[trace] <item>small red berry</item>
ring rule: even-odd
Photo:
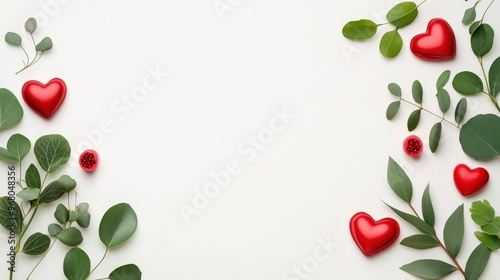
[[[412,136],[409,136],[405,139],[403,144],[404,152],[411,157],[415,158],[420,156],[423,151],[423,144],[421,140],[418,136],[414,135],[410,135]]]
[[[86,150],[80,155],[79,162],[79,163],[81,167],[84,171],[91,172],[95,170],[96,169],[99,162],[99,157],[96,151],[92,150]]]

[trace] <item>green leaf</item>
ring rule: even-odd
[[[403,239],[400,243],[401,245],[409,247],[415,249],[427,249],[436,247],[440,246],[439,242],[434,238],[428,235],[420,234],[416,234]]]
[[[80,213],[87,212],[89,208],[89,204],[85,202],[83,202],[77,205],[79,206],[76,207],[76,211]]]
[[[465,278],[468,280],[478,280],[484,271],[486,267],[489,260],[491,254],[491,250],[486,246],[480,243],[473,251],[469,257],[466,264],[465,271]]]
[[[492,64],[489,71],[489,80],[491,92],[492,95],[497,96],[500,91],[500,57],[498,57]]]
[[[8,128],[18,124],[22,120],[23,114],[23,110],[21,105],[18,100],[13,93],[6,89],[0,87],[0,130]]]
[[[77,220],[76,220],[79,226],[80,226],[83,228],[88,228],[90,224],[91,217],[90,213],[86,212],[81,212],[83,213],[79,213]]]
[[[384,57],[389,58],[393,58],[397,56],[400,52],[402,48],[403,44],[403,42],[402,38],[397,29],[395,30],[386,32],[382,37],[380,42],[379,49],[380,52]]]
[[[414,276],[419,277],[425,279],[440,279],[456,271],[457,269],[456,267],[442,261],[438,260],[425,259],[423,260],[418,260],[403,266],[400,269]]]
[[[439,145],[441,137],[442,130],[442,126],[441,122],[437,122],[431,129],[429,139],[429,146],[432,153],[435,153]]]
[[[469,28],[469,34],[472,35],[475,31],[482,23],[481,21],[477,21],[473,23]]]
[[[69,211],[66,207],[66,206],[62,204],[58,204],[55,211],[54,216],[58,222],[62,224],[66,224],[69,220]]]
[[[40,165],[45,172],[51,173],[57,170],[61,166],[68,162],[70,156],[71,150],[70,146],[68,142],[64,137],[60,135],[55,134],[53,135],[48,135],[40,137],[35,143],[34,148],[34,152],[37,159]]]
[[[90,274],[91,267],[90,260],[88,256],[81,248],[76,247],[69,250],[64,258],[63,267],[64,274],[68,280],[86,280]]]
[[[22,190],[18,193],[17,194],[18,197],[24,200],[29,201],[37,200],[40,193],[40,189],[36,188],[28,188],[23,190]]]
[[[48,226],[48,231],[51,236],[57,236],[63,229],[59,224],[53,223]]]
[[[413,2],[403,2],[396,5],[390,9],[386,16],[387,20],[392,24],[399,28],[404,27],[412,23],[418,15],[418,9],[417,5]]]
[[[0,224],[9,232],[13,230],[17,234],[21,233],[23,226],[23,215],[20,207],[16,201],[8,198],[9,197],[5,196],[0,198]]]
[[[500,237],[496,235],[490,235],[482,232],[476,231],[474,234],[480,242],[486,246],[491,250],[495,251],[499,249],[500,249]]]
[[[28,138],[20,134],[13,134],[9,139],[7,143],[7,149],[11,154],[15,156],[18,162],[20,162],[26,157],[29,152],[31,148],[31,143]]]
[[[39,202],[42,203],[50,203],[55,201],[62,197],[66,192],[65,191],[60,185],[57,181],[53,181],[55,182],[52,182],[44,188],[40,196]]]
[[[35,18],[29,18],[25,23],[25,30],[30,33],[32,33],[36,30],[37,26],[37,22]]]
[[[464,205],[462,204],[456,209],[448,219],[445,224],[443,233],[444,243],[450,254],[454,257],[456,257],[460,251],[463,242],[464,232]]]
[[[34,164],[30,164],[26,172],[25,180],[28,187],[29,188],[34,188],[39,189],[42,187],[41,184],[41,178],[38,170]]]
[[[420,120],[421,114],[421,109],[417,109],[411,113],[408,119],[407,124],[408,131],[413,131],[418,125]]]
[[[102,219],[99,226],[99,236],[104,245],[108,248],[116,247],[126,242],[134,233],[137,227],[138,222],[136,213],[129,204],[121,203],[111,207],[111,208],[107,210]]]
[[[421,81],[415,80],[412,85],[412,95],[415,102],[419,104],[422,104],[423,98],[423,89],[421,83],[419,82]]]
[[[38,255],[42,254],[46,252],[50,246],[51,240],[50,242],[50,238],[46,235],[39,232],[38,232],[28,237],[28,238],[24,244],[22,252],[28,255]]]
[[[448,82],[450,78],[451,74],[451,71],[449,70],[445,70],[438,78],[437,82],[436,83],[436,89],[438,90],[444,88]]]
[[[8,44],[12,45],[19,46],[22,44],[22,40],[21,36],[16,33],[12,32],[7,32],[5,36],[5,40]]]
[[[401,211],[387,204],[386,205],[404,220],[411,224],[412,225],[417,229],[423,233],[427,235],[433,236],[437,235],[433,227],[429,225],[425,222],[417,217],[407,213]]]
[[[391,103],[390,103],[386,111],[386,117],[388,120],[392,120],[395,116],[399,110],[400,109],[401,101],[395,101]]]
[[[460,124],[463,120],[465,116],[467,109],[467,102],[466,98],[461,98],[456,107],[455,112],[455,120],[457,124]]]
[[[454,78],[452,82],[453,88],[459,93],[467,96],[469,95],[473,95],[478,93],[483,92],[483,83],[480,77],[473,73],[469,71],[464,71],[457,74]]]
[[[69,192],[73,190],[77,186],[77,182],[74,179],[67,175],[63,175],[57,180],[60,186],[65,192]]]
[[[391,94],[397,97],[401,97],[402,93],[401,88],[398,84],[394,83],[390,83],[388,86],[388,89]]]
[[[11,163],[18,163],[17,157],[11,153],[6,149],[2,147],[0,147],[0,159],[6,162]]]
[[[493,114],[478,114],[465,123],[460,131],[459,140],[463,150],[468,155],[479,160],[485,160],[500,155],[500,117]]]
[[[447,90],[443,89],[439,89],[437,93],[438,104],[442,113],[446,113],[449,109],[451,105],[451,101],[450,96]]]
[[[481,201],[475,201],[471,204],[471,208],[468,210],[470,211],[472,220],[478,225],[481,226],[490,223],[495,217],[495,210],[491,205],[488,200],[485,200]]]
[[[53,44],[52,40],[48,37],[44,37],[36,46],[36,51],[40,52],[44,52],[49,50],[52,49],[53,45]]]
[[[342,32],[343,36],[349,39],[356,40],[365,40],[370,38],[374,36],[377,31],[378,25],[372,21],[367,19],[360,19],[362,20],[352,21],[349,22],[343,27]]]
[[[392,157],[389,157],[387,171],[387,180],[389,185],[396,195],[398,195],[404,202],[410,203],[412,198],[413,192],[412,182],[411,181],[405,172],[396,161],[393,160]]]
[[[475,21],[476,15],[476,7],[475,5],[472,7],[467,9],[464,14],[463,16],[462,23],[466,25],[468,25]]]
[[[79,229],[78,229],[74,227],[69,227],[65,229],[64,229],[58,234],[57,235],[58,240],[62,242],[64,244],[71,247],[79,245],[83,241],[83,237]]]
[[[430,195],[430,187],[428,184],[422,196],[422,206],[423,218],[425,222],[431,226],[434,226],[435,222],[435,215]]]
[[[481,226],[481,229],[487,234],[493,235],[497,235],[500,234],[500,217],[495,217],[492,221],[486,224]]]
[[[471,35],[471,47],[475,55],[479,57],[482,57],[488,53],[492,48],[494,40],[494,31],[489,24],[480,24]]]
[[[109,280],[140,280],[142,275],[142,273],[138,267],[134,264],[128,264],[118,268],[111,272],[109,276],[108,275]]]

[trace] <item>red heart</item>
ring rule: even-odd
[[[423,60],[436,61],[448,60],[454,58],[456,54],[456,42],[454,33],[450,25],[445,20],[438,18],[436,18],[431,20],[428,24],[426,33],[417,35],[411,40],[410,47],[411,50],[414,55]]]
[[[399,236],[400,230],[398,222],[391,218],[386,218],[376,221],[369,215],[363,212],[358,212],[350,219],[350,231],[353,239],[364,255],[371,256],[387,248],[395,242]]]
[[[466,164],[460,164],[455,167],[453,174],[453,178],[456,186],[459,192],[464,196],[469,196],[474,194],[482,190],[486,185],[489,179],[489,174],[487,170],[481,167],[474,169],[470,169]]]
[[[29,81],[24,84],[22,88],[22,95],[24,100],[30,108],[43,117],[49,120],[54,115],[61,105],[65,98],[67,90],[66,84],[60,78],[54,78],[45,85],[37,81]]]

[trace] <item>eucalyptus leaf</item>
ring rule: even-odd
[[[465,98],[461,98],[456,107],[455,112],[455,122],[458,124],[460,124],[464,119],[467,109],[467,99]]]
[[[66,207],[66,206],[62,204],[58,204],[54,213],[54,216],[58,222],[62,224],[66,224],[69,220],[69,211]]]
[[[496,58],[498,59],[495,59],[490,68],[489,73],[489,81],[491,93],[492,95],[497,96],[500,91],[500,57]]]
[[[391,83],[388,85],[388,89],[391,94],[397,97],[401,97],[402,95],[401,87],[397,84],[395,83]]]
[[[7,150],[6,148],[0,147],[0,160],[10,163],[18,163],[18,158]]]
[[[493,114],[478,114],[465,123],[460,131],[459,140],[463,150],[468,155],[479,160],[485,160],[500,155],[500,117]]]
[[[437,96],[438,102],[439,107],[442,113],[446,113],[449,109],[451,105],[451,101],[450,96],[447,90],[443,89],[439,89],[436,96]]]
[[[432,153],[435,153],[439,145],[441,137],[442,129],[442,124],[443,123],[439,122],[435,124],[431,129],[429,137],[429,146]]]
[[[476,21],[472,23],[469,28],[469,34],[472,35],[475,31],[482,23],[481,21]]]
[[[423,88],[421,83],[417,80],[415,80],[412,85],[412,96],[415,102],[419,104],[422,104],[423,100]]]
[[[467,9],[464,14],[463,16],[462,23],[466,25],[473,23],[476,18],[476,7],[475,5],[472,7]]]
[[[500,249],[500,237],[496,235],[490,235],[482,232],[476,231],[474,234],[480,242],[486,246],[491,250],[495,251],[499,249]]]
[[[423,218],[426,223],[433,227],[435,223],[435,214],[430,195],[430,187],[428,184],[422,196],[422,201],[421,205],[422,205]]]
[[[28,201],[32,201],[37,200],[40,193],[40,189],[36,188],[26,188],[28,189],[21,190],[21,191],[17,193],[17,196],[22,199]]]
[[[126,242],[134,233],[137,227],[138,222],[136,213],[128,203],[121,203],[116,205],[115,205],[108,209],[101,220],[99,227],[99,236],[104,245],[108,248],[114,248]]]
[[[438,260],[425,259],[423,260],[418,260],[403,266],[400,269],[414,276],[419,277],[425,279],[429,279],[433,280],[436,279],[440,279],[456,271],[457,269],[456,267],[445,262]]]
[[[48,226],[48,231],[51,236],[57,236],[63,229],[59,224],[53,223]]]
[[[52,135],[46,135],[39,138],[35,143],[34,148],[34,152],[37,159],[40,165],[45,172],[51,173],[57,170],[61,166],[68,162],[71,153],[71,149],[69,144],[67,140],[61,135],[54,134]]]
[[[401,101],[395,101],[391,103],[390,103],[386,111],[386,117],[388,120],[392,120],[396,115],[399,110],[401,105]]]
[[[36,46],[36,51],[40,52],[44,52],[49,50],[52,49],[53,45],[52,39],[48,37],[44,37]]]
[[[57,181],[60,186],[65,192],[69,192],[73,190],[77,186],[77,182],[74,179],[67,175],[62,175]]]
[[[389,157],[387,171],[387,180],[389,185],[396,195],[398,195],[404,202],[410,203],[412,198],[413,192],[413,188],[412,183],[408,176],[405,172],[396,161]]]
[[[411,113],[408,119],[407,124],[408,131],[413,131],[418,125],[420,120],[421,114],[421,109],[417,109]]]
[[[471,47],[475,55],[479,57],[482,57],[488,53],[492,48],[494,40],[494,30],[490,25],[486,24],[480,24],[471,35]]]
[[[487,234],[493,235],[497,235],[500,234],[500,217],[494,217],[490,222],[486,224],[481,226],[481,229]]]
[[[445,224],[443,234],[444,242],[445,246],[448,250],[451,256],[456,257],[460,251],[463,241],[464,235],[464,205],[462,204],[456,209],[448,219]]]
[[[437,234],[436,233],[433,227],[427,224],[427,223],[415,216],[404,212],[397,209],[387,204],[386,205],[404,220],[411,224],[412,225],[421,232],[427,235],[431,236],[435,236]]]
[[[403,2],[396,5],[390,9],[386,16],[387,20],[392,24],[399,28],[404,27],[410,24],[415,20],[418,15],[418,9],[417,5],[413,2]]]
[[[36,188],[37,189],[41,189],[41,178],[38,170],[34,164],[30,164],[30,165],[27,170],[26,173],[25,179],[27,187],[32,189]]]
[[[402,48],[403,44],[403,42],[402,38],[397,29],[391,31],[389,31],[384,34],[381,39],[379,47],[379,50],[382,55],[387,58],[393,58],[397,56],[400,52]]]
[[[470,211],[472,220],[478,225],[481,226],[490,223],[495,217],[495,210],[491,205],[488,200],[484,200],[480,201],[474,201],[471,205],[470,209],[468,210]]]
[[[90,274],[91,268],[90,258],[88,256],[82,249],[76,247],[69,250],[65,256],[63,263],[63,268],[64,274],[68,280],[87,280]]]
[[[464,71],[457,74],[454,78],[452,82],[453,88],[459,93],[467,96],[469,95],[473,95],[478,93],[483,92],[483,82],[479,76],[472,72],[468,71]]]
[[[22,251],[24,253],[28,255],[39,255],[44,253],[49,249],[50,245],[50,238],[46,235],[39,232],[38,232],[28,237],[24,244]]]
[[[20,162],[26,157],[29,152],[31,148],[31,143],[28,138],[20,134],[13,134],[9,139],[7,143],[7,149],[11,154],[15,156],[18,162]]]
[[[91,217],[90,213],[86,212],[82,212],[81,214],[80,212],[76,221],[80,227],[81,226],[83,228],[88,228],[90,224]]]
[[[436,83],[436,89],[438,90],[444,88],[448,82],[450,78],[451,74],[451,71],[449,70],[445,70],[438,78],[437,82]]]
[[[343,27],[342,32],[343,36],[349,39],[356,40],[364,40],[368,39],[372,37],[376,34],[378,26],[375,22],[367,19],[360,19],[362,20],[352,21],[349,22]]]
[[[110,273],[108,277],[109,280],[140,280],[142,276],[142,273],[138,267],[134,264],[128,264],[117,268]]]
[[[15,95],[10,91],[4,88],[0,88],[0,130],[8,128],[18,124],[22,120],[23,116],[23,110],[21,105]]]
[[[36,30],[37,26],[37,22],[35,18],[29,18],[25,23],[25,30],[30,33],[32,33]]]
[[[14,231],[17,235],[22,231],[23,227],[23,214],[21,209],[18,203],[14,200],[10,199],[6,196],[0,198],[0,224],[8,231]]]
[[[69,227],[67,228],[62,230],[57,236],[58,240],[62,242],[64,244],[71,247],[79,245],[83,241],[83,237],[79,229],[78,229],[74,227]]]
[[[66,192],[65,191],[60,185],[57,181],[53,181],[55,182],[52,182],[44,188],[40,196],[39,202],[42,203],[50,203],[55,201],[62,197]]]
[[[484,271],[491,255],[491,251],[488,247],[483,244],[479,244],[473,251],[469,257],[466,264],[465,271],[465,278],[468,280],[478,280]]]
[[[404,238],[400,243],[401,245],[409,247],[415,249],[427,249],[434,248],[440,246],[439,242],[434,238],[428,235],[422,234],[417,234]]]
[[[22,44],[22,40],[21,36],[16,33],[12,32],[7,32],[5,36],[5,40],[8,44],[16,46],[20,46]]]

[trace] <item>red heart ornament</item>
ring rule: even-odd
[[[25,83],[22,88],[22,95],[24,100],[29,107],[37,113],[46,119],[50,119],[56,112],[62,104],[66,96],[67,88],[63,80],[58,78],[54,78],[45,85],[37,81],[32,80]]]
[[[455,167],[453,174],[453,177],[456,187],[460,193],[464,196],[469,196],[474,194],[482,190],[486,185],[489,179],[489,174],[487,170],[483,168],[479,167],[480,168],[470,169],[466,164],[460,164]]]
[[[395,242],[399,236],[400,230],[398,222],[391,218],[386,218],[376,221],[368,214],[363,212],[358,212],[350,219],[350,231],[354,241],[365,256],[371,256],[380,252],[387,248]]]
[[[421,59],[431,61],[439,61],[448,60],[454,58],[456,54],[456,42],[454,33],[450,25],[444,20],[440,18],[436,18],[431,20],[428,24],[426,33],[417,35],[411,40],[410,49],[415,56]]]

